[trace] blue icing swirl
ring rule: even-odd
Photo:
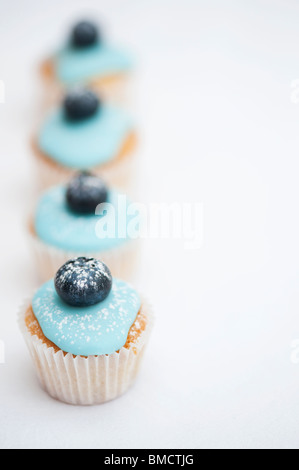
[[[132,61],[130,57],[122,51],[103,44],[98,44],[84,49],[78,49],[68,46],[58,52],[54,58],[54,62],[57,76],[60,81],[68,85],[88,82],[90,79],[128,72],[132,67]]]
[[[113,107],[102,105],[96,114],[90,118],[82,121],[76,122],[69,121],[65,118],[63,110],[61,108],[51,113],[43,124],[38,137],[38,144],[41,151],[49,157],[65,167],[81,170],[86,170],[105,163],[115,158],[121,149],[128,135],[132,130],[133,126],[131,120],[123,111]]]
[[[34,296],[32,303],[33,312],[46,338],[59,347],[62,351],[76,355],[87,356],[111,354],[119,350],[125,345],[129,331],[135,321],[141,306],[141,300],[139,294],[128,284],[122,281],[114,280],[111,292],[107,298],[102,302],[86,308],[72,307],[63,302],[56,292],[53,279],[42,286]]]
[[[129,224],[134,224],[138,233],[140,218],[138,213],[131,216],[127,214],[127,210],[130,203],[126,197],[115,191],[110,191],[107,203],[107,211],[103,214],[80,215],[73,212],[69,209],[66,200],[66,188],[63,186],[58,186],[50,189],[42,196],[38,204],[34,221],[34,226],[37,236],[44,242],[50,245],[63,250],[70,251],[80,254],[85,253],[98,253],[118,247],[130,240],[128,229]],[[111,237],[109,231],[109,227],[115,227],[116,237]]]

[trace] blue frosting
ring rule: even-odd
[[[111,160],[117,156],[133,126],[131,120],[123,111],[111,106],[102,105],[96,114],[90,118],[79,122],[67,121],[61,108],[51,113],[44,123],[38,137],[38,145],[42,152],[52,159],[64,166],[80,170],[85,170],[105,163]]]
[[[136,220],[136,227],[139,228],[139,216],[136,214],[131,216],[127,215],[127,210],[130,203],[126,197],[114,191],[110,191],[108,199],[107,211],[102,215],[100,214],[82,215],[74,213],[68,208],[66,201],[66,188],[62,186],[50,188],[41,198],[37,207],[34,223],[37,236],[44,242],[50,245],[67,251],[71,251],[79,254],[86,253],[98,253],[117,247],[126,242],[130,239],[128,232],[128,226]],[[111,238],[107,232],[109,227],[115,227],[116,229],[116,237]],[[119,202],[121,200],[120,210],[118,210]],[[100,223],[105,221],[105,225]]]
[[[141,306],[141,301],[137,292],[129,285],[122,281],[114,280],[111,292],[107,298],[102,302],[86,308],[72,307],[64,303],[56,292],[53,279],[42,286],[34,296],[32,304],[33,311],[45,336],[53,343],[65,352],[77,355],[85,356],[111,354],[119,350],[125,345],[129,331],[135,321]]]
[[[122,51],[103,44],[97,44],[84,49],[78,49],[74,48],[70,45],[61,50],[54,58],[54,62],[57,76],[60,81],[68,85],[80,83],[84,83],[94,78],[99,78],[129,71],[133,65],[130,57]]]

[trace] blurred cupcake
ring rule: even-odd
[[[66,263],[57,273],[55,279],[49,281],[41,287],[21,311],[19,317],[19,323],[33,360],[42,386],[54,398],[73,405],[93,405],[103,403],[116,398],[126,392],[135,380],[152,326],[153,319],[151,311],[135,289],[126,283],[112,278],[109,269],[100,261],[90,258],[77,258]]]
[[[41,74],[45,90],[45,103],[48,104],[59,101],[65,90],[71,86],[78,85],[86,85],[96,90],[104,97],[110,101],[120,103],[128,102],[129,84],[132,66],[132,60],[123,50],[114,48],[105,42],[99,29],[96,25],[88,21],[80,21],[73,29],[66,43],[63,47],[44,62],[41,67]]]
[[[77,170],[91,170],[102,177],[113,186],[126,190],[130,188],[133,182],[136,163],[134,157],[134,152],[136,145],[136,134],[131,120],[124,112],[119,109],[101,102],[96,94],[88,90],[82,89],[76,89],[69,92],[60,108],[54,110],[46,118],[33,142],[33,148],[39,184],[42,188],[46,188],[69,179]]]
[[[130,202],[125,195],[108,188],[102,179],[89,173],[80,173],[73,178],[67,186],[60,185],[53,187],[43,194],[37,205],[35,213],[30,222],[30,241],[39,274],[44,281],[53,277],[60,266],[70,259],[81,255],[100,259],[108,265],[114,276],[127,280],[132,278],[138,265],[139,255],[139,241],[138,241],[140,218],[138,212],[129,216],[128,211]]]

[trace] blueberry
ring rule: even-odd
[[[108,188],[101,178],[98,177],[87,172],[82,172],[75,176],[70,182],[67,188],[66,195],[67,206],[74,212],[80,214],[94,214],[97,206],[100,204],[106,203],[108,199]]]
[[[112,288],[112,276],[110,271],[106,265],[100,261],[93,258],[79,257],[69,261],[60,268],[57,273],[55,279],[55,288],[57,293],[64,302],[72,306],[79,307],[85,307],[97,304],[107,298]]]
[[[88,21],[80,21],[74,28],[72,32],[71,42],[74,48],[86,48],[91,46],[99,42],[99,35],[98,28],[92,23]]]
[[[68,120],[73,121],[78,121],[86,119],[92,117],[97,111],[100,105],[100,101],[96,94],[89,90],[77,88],[68,93],[64,101],[63,105],[65,116]]]

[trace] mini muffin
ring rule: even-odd
[[[20,311],[19,322],[43,388],[54,398],[73,405],[93,405],[103,403],[116,398],[126,392],[135,380],[152,326],[153,318],[151,311],[135,289],[123,281],[113,279],[109,270],[102,262],[91,258],[77,258],[68,262],[60,268],[55,277],[40,288],[29,303]]]
[[[66,185],[55,186],[46,191],[38,201],[34,216],[31,218],[29,228],[30,241],[39,274],[44,281],[48,280],[54,276],[58,268],[68,260],[79,255],[98,258],[108,264],[114,276],[127,280],[131,279],[137,269],[139,258],[139,246],[140,220],[139,213],[129,209],[131,204],[126,195],[120,193],[108,187],[102,179],[89,173],[79,173]]]
[[[82,21],[74,26],[68,39],[63,47],[43,62],[40,69],[42,81],[45,91],[45,105],[50,104],[59,100],[66,89],[74,85],[86,85],[94,89],[111,102],[124,103],[128,100],[130,78],[132,66],[132,61],[129,55],[125,53],[122,49],[118,49],[107,44],[103,38],[99,28],[94,23],[87,21]]]
[[[61,106],[51,111],[46,117],[33,141],[33,151],[39,186],[44,189],[67,180],[78,170],[90,170],[102,177],[113,186],[126,190],[133,185],[136,164],[134,156],[134,152],[136,145],[136,133],[131,119],[124,111],[101,101],[97,95],[89,90],[77,88],[68,93]]]

